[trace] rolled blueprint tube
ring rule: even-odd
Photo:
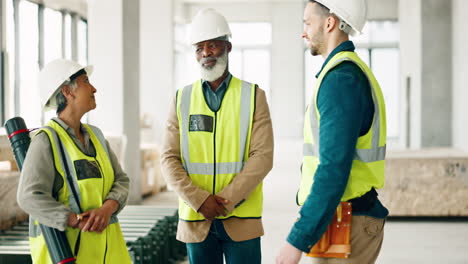
[[[56,264],[62,264],[66,263],[70,264],[74,264],[76,260],[72,252],[65,233],[54,228],[40,224],[40,229],[44,237],[52,262]],[[21,170],[31,141],[28,130],[24,121],[21,117],[15,117],[5,122],[5,126],[18,167]]]

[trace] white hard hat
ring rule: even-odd
[[[314,0],[331,10],[329,11],[334,14],[348,24],[351,28],[350,35],[355,36],[362,33],[362,31],[366,22],[367,9],[366,0]]]
[[[190,25],[189,32],[189,43],[193,45],[200,42],[204,41],[218,38],[226,36],[229,37],[232,35],[228,24],[224,16],[215,10],[210,8],[206,8],[199,11],[195,16]]]
[[[91,66],[87,66],[85,67],[73,61],[61,59],[56,59],[47,64],[40,72],[38,77],[38,81],[40,92],[41,105],[44,105],[44,110],[48,110],[57,108],[56,96],[59,91],[60,86],[66,81],[73,75],[81,70],[85,70],[88,76],[92,73],[93,67]]]

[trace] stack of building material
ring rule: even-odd
[[[0,214],[0,230],[5,230],[10,228],[19,222],[27,220],[27,214],[20,209],[16,201],[16,193],[20,175],[7,136],[1,134],[0,139]]]
[[[418,150],[392,151],[388,153],[386,160],[386,178],[385,187],[378,191],[383,204],[389,209],[391,216],[404,217],[468,217],[468,153],[453,149],[424,149]]]

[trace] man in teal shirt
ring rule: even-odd
[[[203,91],[205,98],[206,101],[211,110],[215,112],[219,110],[223,98],[229,84],[232,78],[232,75],[228,72],[226,72],[226,76],[222,82],[217,88],[218,89],[213,89],[210,84],[209,81],[205,80],[202,81],[202,85]]]
[[[310,193],[300,211],[300,216],[287,237],[287,242],[277,258],[277,263],[286,264],[298,263],[301,257],[301,252],[308,253],[326,230],[343,195],[347,186],[353,161],[355,157],[358,138],[368,133],[372,125],[375,112],[375,107],[372,96],[370,81],[358,65],[350,61],[345,61],[328,71],[321,83],[317,98],[317,108],[320,114],[320,132],[318,136],[319,146],[319,164],[314,175],[306,175],[315,178]],[[339,14],[331,13],[334,5],[341,4],[341,8],[346,9],[346,5],[353,5],[357,9],[364,7],[361,0],[355,0],[348,3],[330,0],[309,1],[304,12],[304,32],[302,36],[306,41],[313,56],[320,55],[326,60],[316,77],[318,77],[330,60],[337,54],[344,51],[354,52],[355,46],[349,39],[346,31],[354,30],[355,23],[341,20]],[[339,263],[374,263],[382,246],[384,220],[389,211],[378,200],[376,191],[372,188],[368,193],[351,201],[353,205],[353,217],[351,239],[351,256],[347,259],[342,259]],[[313,258],[313,263],[338,263],[334,258]]]

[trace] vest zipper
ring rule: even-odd
[[[215,112],[214,127],[213,140],[214,158],[213,164],[214,169],[213,174],[213,195],[215,194],[216,178],[216,132],[217,116],[217,112]]]
[[[98,160],[97,159],[97,154],[95,160],[97,164],[101,174],[102,180],[102,193],[103,199],[105,199],[104,195],[105,183],[105,179],[103,171],[101,166]],[[104,255],[103,263],[106,263],[106,259],[108,246],[107,237],[108,237],[107,226],[104,231],[105,233],[105,239],[106,243]]]
[[[104,257],[103,263],[106,263],[106,259],[108,246],[107,241],[107,234],[108,236],[107,232],[107,228],[105,229],[106,235],[106,244],[105,248]]]
[[[101,174],[102,180],[102,194],[104,200],[105,196],[104,198],[105,183],[105,179],[103,171],[101,166],[98,160],[97,161],[97,157],[95,158],[96,164],[97,164]]]

